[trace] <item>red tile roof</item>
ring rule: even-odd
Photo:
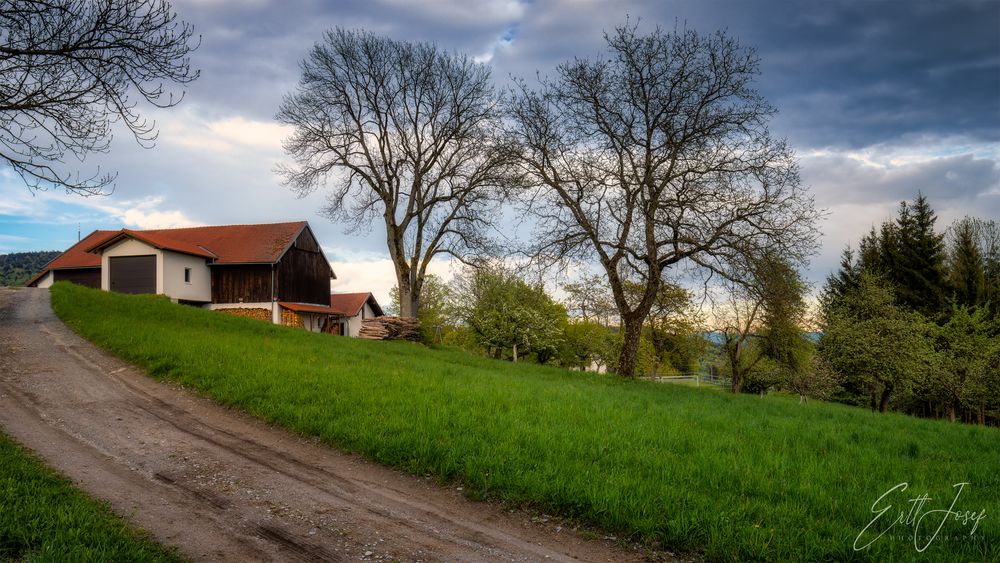
[[[359,314],[364,304],[370,300],[370,305],[377,316],[382,316],[383,312],[381,308],[370,292],[363,293],[341,293],[331,294],[331,307],[344,316],[352,317]]]
[[[102,242],[115,235],[118,231],[111,231],[95,230],[45,265],[42,270],[25,285],[31,285],[35,283],[49,271],[57,269],[88,268],[101,268],[101,256],[90,253],[85,249]]]
[[[99,231],[93,232],[46,265],[41,272],[29,281],[29,285],[36,282],[49,271],[55,269],[101,267],[101,256],[96,251],[126,237],[137,239],[156,248],[174,251],[212,259],[212,264],[238,264],[249,263],[272,264],[278,261],[308,224],[304,221],[279,223],[195,227],[174,229]]]
[[[308,223],[302,221],[296,222],[265,224],[214,226],[169,229],[134,231],[124,229],[115,235],[133,237],[159,248],[213,258],[213,264],[258,263],[276,263]],[[97,243],[90,250],[96,250],[105,244]]]
[[[208,258],[216,258],[216,255],[195,244],[185,241],[178,240],[163,234],[163,231],[135,231],[127,229],[122,229],[106,240],[91,247],[89,251],[95,253],[100,250],[108,247],[126,238],[133,238],[156,248]]]
[[[283,302],[279,301],[278,304],[282,307],[293,311],[300,312],[316,313],[336,315],[342,315],[339,311],[331,307],[301,303]]]

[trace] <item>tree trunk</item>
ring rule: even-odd
[[[399,316],[416,318],[419,314],[419,302],[420,288],[412,279],[411,281],[409,272],[400,272],[397,267],[397,283],[399,302]]]
[[[623,342],[621,351],[618,362],[617,371],[618,375],[629,378],[634,378],[637,365],[637,353],[640,342],[643,319],[640,315],[631,315],[627,317],[622,316],[623,332]]]
[[[946,408],[946,412],[950,422],[955,423],[956,421],[956,409],[954,403],[949,403]]]
[[[742,379],[741,375],[734,369],[731,376],[731,388],[733,393],[737,394],[741,393],[742,389]]]
[[[399,301],[399,316],[418,318],[419,306],[419,299],[423,277],[418,277],[418,271],[412,267],[405,252],[405,246],[399,233],[399,228],[390,216],[386,215],[387,240],[389,253],[394,266],[396,276]]]
[[[517,344],[515,343],[514,343],[512,348],[513,362],[517,364],[518,358]]]
[[[893,389],[889,386],[885,386],[882,392],[879,403],[879,412],[883,413],[887,412],[890,396]]]

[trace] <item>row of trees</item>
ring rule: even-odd
[[[868,233],[861,241],[857,254],[846,248],[840,270],[828,279],[821,296],[821,318],[824,335],[820,343],[820,356],[843,377],[844,385],[838,399],[851,403],[868,404],[884,413],[889,407],[913,414],[982,423],[1000,418],[1000,326],[996,297],[1000,296],[1000,227],[995,221],[967,217],[957,221],[943,232],[936,230],[936,215],[926,198],[919,194],[915,201],[902,203],[895,218]]]
[[[1000,419],[1000,324],[989,297],[997,292],[997,223],[964,217],[942,233],[935,232],[936,215],[921,195],[914,202],[902,204],[895,220],[864,236],[858,256],[848,249],[841,269],[826,281],[816,320],[807,302],[809,288],[790,261],[768,254],[753,265],[747,286],[730,281],[706,313],[689,290],[664,281],[642,326],[636,357],[636,373],[655,376],[664,369],[675,373],[709,369],[729,378],[733,392],[762,393],[777,389],[807,397],[829,398],[885,412],[891,408],[913,414],[984,423]],[[609,283],[601,275],[590,275],[563,287],[564,303],[555,302],[540,283],[530,283],[506,268],[491,265],[467,268],[448,286],[431,276],[428,285],[430,298],[420,312],[430,340],[458,345],[499,358],[557,364],[580,370],[613,367],[625,343]],[[624,285],[627,300],[640,300],[645,288],[636,282]]]
[[[30,280],[33,275],[41,270],[49,262],[61,253],[57,251],[36,251],[31,252],[0,254],[0,287],[9,286],[19,286]]]
[[[624,343],[606,283],[596,276],[585,277],[580,283],[566,285],[566,302],[558,302],[549,295],[541,283],[528,281],[511,269],[495,264],[468,266],[446,284],[433,274],[427,277],[420,319],[425,341],[435,344],[455,345],[499,359],[559,365],[578,370],[605,370],[614,365]],[[687,372],[697,370],[708,344],[692,312],[691,293],[673,284],[664,284],[642,330],[637,358],[637,373],[654,376],[664,371]],[[394,288],[389,311],[399,311],[398,288]],[[581,316],[574,313],[584,298],[588,312]],[[634,297],[642,289],[634,285],[628,288]]]

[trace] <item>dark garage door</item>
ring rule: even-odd
[[[156,255],[146,256],[125,256],[109,258],[109,269],[110,289],[117,292],[139,294],[156,294]]]

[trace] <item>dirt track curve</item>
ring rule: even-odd
[[[465,499],[459,492],[367,462],[275,428],[173,386],[157,382],[134,367],[95,348],[61,323],[51,310],[47,289],[0,289],[0,427],[93,496],[107,500],[118,513],[194,560],[263,561],[401,560],[405,561],[552,560],[621,561],[641,559],[643,555],[600,540],[589,540],[556,524],[534,522],[528,515]]]

